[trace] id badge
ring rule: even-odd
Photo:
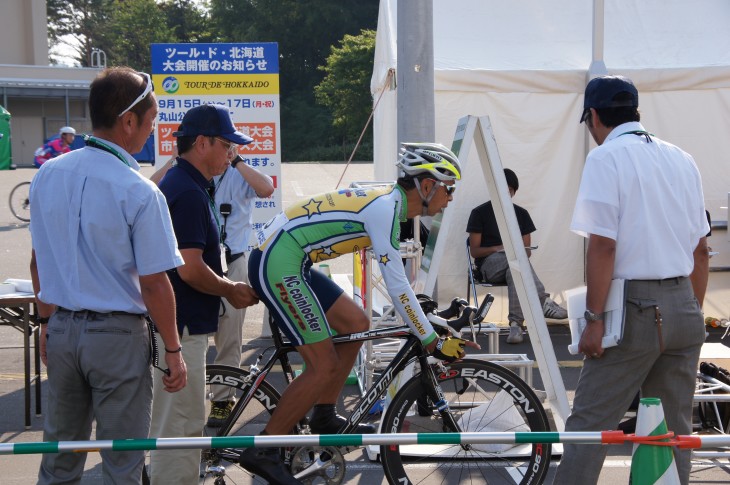
[[[221,264],[222,270],[224,275],[227,274],[228,270],[226,258],[226,248],[225,244],[221,243],[220,246],[220,252]]]

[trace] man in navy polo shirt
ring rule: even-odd
[[[178,131],[173,134],[177,139],[179,157],[160,182],[160,189],[166,197],[179,249],[186,264],[168,273],[176,296],[179,332],[188,367],[188,385],[184,392],[177,393],[174,397],[161,392],[158,386],[154,386],[152,425],[150,434],[154,437],[201,437],[205,418],[205,359],[208,346],[208,334],[217,331],[219,309],[222,296],[235,308],[242,308],[258,303],[258,296],[246,283],[231,281],[224,277],[221,259],[220,236],[221,222],[207,189],[213,177],[225,171],[236,145],[248,143],[250,139],[235,129],[226,108],[216,105],[205,105],[193,108],[186,113]],[[151,452],[151,478],[153,484],[171,483],[198,485],[200,449],[186,450],[156,451]]]

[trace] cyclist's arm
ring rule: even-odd
[[[424,346],[430,351],[435,348],[437,337],[432,326],[423,312],[405,273],[399,250],[399,220],[391,205],[376,202],[369,207],[365,225],[371,240],[374,255],[384,279],[390,297],[395,308]]]

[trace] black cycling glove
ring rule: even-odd
[[[439,338],[436,347],[431,355],[436,358],[448,362],[452,362],[464,357],[465,351],[464,353],[465,342],[462,338],[447,337],[445,338]]]

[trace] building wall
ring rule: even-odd
[[[2,10],[0,18],[0,64],[41,65],[48,65],[48,40],[46,6],[45,0],[1,0]]]
[[[87,106],[88,88],[91,81],[100,70],[96,69],[49,66],[49,55],[46,0],[0,0],[0,89],[0,102],[11,114],[11,144],[12,162],[17,166],[32,165],[34,151],[48,138],[56,134],[61,126],[71,125],[80,133],[91,132]]]
[[[12,115],[11,123],[12,135],[12,159],[14,164],[19,167],[32,165],[35,150],[47,139],[56,134],[61,127],[67,125],[64,100],[60,99],[30,98],[9,98],[7,108]],[[68,124],[76,129],[78,134],[91,132],[91,128],[86,100],[74,99],[69,101],[69,115]]]

